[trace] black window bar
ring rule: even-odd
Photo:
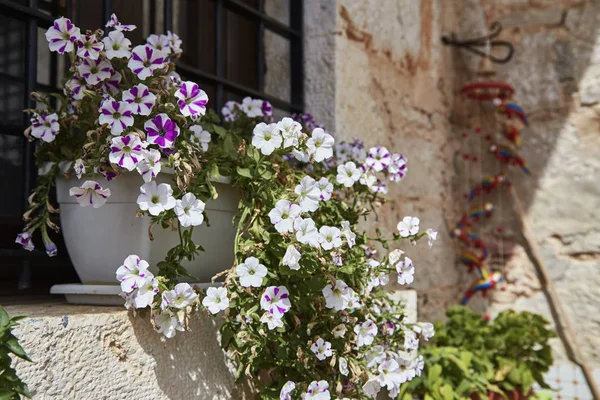
[[[214,3],[214,73],[179,61],[176,69],[187,79],[200,81],[214,86],[215,93],[213,106],[218,112],[230,95],[245,96],[267,100],[277,109],[291,113],[301,113],[304,109],[303,30],[303,0],[289,0],[289,26],[266,14],[264,0],[258,0],[256,8],[240,0],[205,0]],[[76,0],[0,0],[0,16],[24,23],[25,30],[24,57],[22,77],[18,78],[5,72],[0,64],[0,85],[7,81],[19,81],[23,88],[22,109],[35,107],[28,94],[36,90],[50,92],[59,90],[57,79],[58,65],[56,53],[51,53],[49,66],[50,76],[49,84],[37,83],[38,28],[46,29],[51,26],[55,18],[62,15],[72,18],[77,25]],[[224,41],[222,28],[226,10],[258,24],[256,64],[257,77],[255,89],[226,77],[224,71],[224,52],[228,45]],[[286,100],[264,93],[265,60],[264,35],[266,29],[290,42],[290,98]],[[20,197],[23,212],[27,206],[27,198],[32,188],[37,173],[33,155],[34,145],[23,139],[22,158],[22,192],[14,195]],[[32,258],[38,260],[46,256],[44,251],[38,249],[32,252],[26,251],[15,245],[4,249],[0,244],[0,265],[5,257],[15,257],[22,261],[19,282],[19,287],[28,287],[30,276]],[[162,12],[163,31],[173,30],[173,0],[162,0],[162,10],[156,9],[157,2],[153,0],[150,4],[151,26],[155,26],[156,14]],[[6,122],[4,118],[0,118],[0,135],[21,137],[23,131],[29,124],[28,116],[24,114],[21,123],[14,120]],[[102,0],[102,21],[106,23],[114,9],[113,0]],[[55,265],[69,263],[68,258],[61,256],[44,261],[44,265]],[[0,103],[0,114],[4,111]],[[0,99],[6,102],[13,99]]]

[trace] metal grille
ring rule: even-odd
[[[26,207],[26,199],[32,189],[36,174],[33,152],[35,146],[23,139],[22,132],[29,124],[28,117],[22,113],[22,109],[35,107],[27,94],[35,90],[50,92],[59,90],[59,70],[64,67],[55,53],[48,53],[42,61],[39,54],[47,45],[43,33],[58,15],[70,17],[77,26],[86,21],[95,21],[81,29],[100,27],[99,16],[105,23],[115,11],[124,23],[131,23],[121,15],[121,9],[127,8],[130,14],[137,16],[142,13],[132,4],[143,4],[147,11],[143,16],[149,20],[150,33],[159,33],[174,29],[174,5],[198,8],[201,3],[209,6],[213,13],[198,15],[213,28],[211,63],[210,68],[191,62],[178,62],[177,71],[186,79],[210,86],[211,107],[219,111],[225,101],[246,96],[268,100],[275,108],[287,113],[302,112],[304,107],[303,82],[303,0],[289,0],[289,26],[265,13],[265,0],[113,0],[0,0],[0,191],[4,192],[0,198],[0,277],[0,282],[6,277],[1,271],[15,266],[19,275],[19,287],[29,287],[31,266],[42,265],[64,266],[70,264],[64,248],[59,241],[59,257],[48,259],[42,250],[24,251],[14,244],[14,238],[22,226],[20,216]],[[255,58],[244,62],[253,63],[252,70],[256,72],[251,85],[229,78],[226,69],[227,51],[232,42],[223,26],[230,15],[249,21],[256,26],[256,37],[247,38],[255,43]],[[265,93],[265,31],[269,31],[279,37],[289,41],[290,95],[287,100]],[[74,280],[69,265],[66,279]],[[237,48],[243,48],[246,43],[235,43]],[[139,44],[137,38],[132,37],[133,45]],[[186,55],[186,42],[184,37],[183,51]],[[42,73],[49,79],[39,79]],[[134,31],[134,36],[142,34]]]

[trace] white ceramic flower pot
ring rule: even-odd
[[[116,285],[115,271],[129,254],[135,254],[148,261],[155,273],[157,263],[165,258],[167,251],[179,243],[178,233],[154,225],[152,232],[155,240],[150,241],[148,235],[149,217],[135,218],[138,207],[136,201],[139,194],[139,187],[144,183],[140,175],[134,172],[124,174],[109,182],[101,178],[97,180],[103,188],[109,188],[112,192],[105,205],[97,209],[80,206],[74,197],[69,196],[69,189],[75,186],[80,186],[85,180],[67,179],[62,176],[57,178],[57,197],[60,209],[60,216],[62,231],[70,258],[83,284]],[[201,282],[209,282],[215,274],[231,267],[233,260],[234,239],[236,230],[231,223],[236,212],[240,196],[236,189],[225,183],[214,183],[219,195],[218,199],[207,201],[205,211],[211,226],[207,227],[206,222],[194,228],[193,238],[195,243],[203,246],[206,251],[199,254],[193,262],[183,264],[187,271]],[[157,177],[157,183],[170,182],[170,175],[162,173]]]

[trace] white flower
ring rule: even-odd
[[[308,163],[310,160],[310,155],[307,153],[302,151],[296,150],[298,149],[293,149],[291,154],[293,155],[295,159],[303,163]]]
[[[77,67],[80,76],[84,78],[87,83],[91,85],[95,85],[111,77],[114,71],[110,62],[104,59],[94,60],[85,58]]]
[[[337,171],[336,182],[346,187],[351,187],[359,180],[362,173],[360,169],[356,167],[356,163],[349,161],[344,164],[337,167]]]
[[[335,338],[340,338],[344,337],[347,331],[347,329],[345,325],[343,324],[338,324],[332,331],[332,333]]]
[[[60,54],[73,51],[75,42],[79,39],[81,35],[80,30],[67,18],[62,17],[55,20],[50,28],[46,31],[45,35],[48,42],[50,50],[57,52]]]
[[[365,354],[365,358],[367,362],[367,368],[372,368],[382,363],[386,356],[384,347],[380,345],[375,345],[368,350]]]
[[[133,125],[134,121],[132,114],[132,108],[129,103],[122,101],[120,102],[113,99],[103,100],[98,111],[99,113],[99,118],[98,120],[100,125],[107,124],[110,126],[112,135],[119,135],[124,132],[126,128]]]
[[[323,177],[318,181],[316,182],[316,186],[319,190],[320,192],[319,196],[321,200],[326,201],[330,200],[333,190],[333,184],[331,184],[327,178]]]
[[[254,131],[253,129],[252,145],[261,150],[261,153],[265,155],[269,155],[273,153],[274,150],[281,147],[282,141],[282,137],[276,124],[271,124],[267,125],[266,123],[262,122],[255,126]]]
[[[58,116],[55,112],[51,114],[45,115],[34,114],[31,120],[32,124],[31,129],[31,136],[38,138],[45,142],[49,143],[53,141],[59,132],[60,128],[58,121]]]
[[[139,137],[133,134],[129,134],[125,136],[118,136],[112,138],[109,156],[109,161],[132,172],[143,158],[143,146]]]
[[[428,238],[428,242],[429,248],[432,248],[434,243],[437,239],[437,235],[438,233],[436,230],[432,229],[427,229],[425,233],[427,234]]]
[[[373,342],[378,330],[376,325],[372,320],[367,319],[363,322],[361,322],[354,327],[354,331],[357,336],[357,346],[360,347],[367,345],[371,345]]]
[[[205,130],[199,125],[194,125],[189,128],[195,134],[191,138],[192,141],[199,144],[203,151],[208,151],[208,145],[211,141],[211,136],[209,132]]]
[[[312,154],[315,161],[320,162],[333,156],[333,152],[334,138],[323,130],[322,128],[315,128],[312,133],[310,138],[307,141],[307,147],[311,155]]]
[[[149,271],[147,276],[146,276],[144,281],[137,289],[133,300],[135,308],[145,308],[152,305],[155,296],[158,292],[158,281]]]
[[[108,36],[103,39],[106,57],[109,59],[118,58],[129,58],[131,53],[130,51],[131,41],[125,37],[121,31],[112,31],[108,33]]]
[[[304,218],[297,218],[294,223],[294,228],[296,231],[296,238],[300,243],[307,244],[313,247],[317,247],[320,246],[320,235],[315,226],[314,221],[310,218],[302,219]]]
[[[100,41],[98,39],[96,35],[80,35],[80,39],[76,41],[78,48],[77,55],[82,58],[88,58],[94,60],[98,59],[100,53],[104,48],[104,44]]]
[[[184,81],[181,86],[180,89],[175,92],[175,97],[179,99],[177,103],[179,104],[181,115],[188,117],[203,116],[206,112],[206,105],[208,101],[208,95],[202,90],[199,87],[196,83],[189,81]]]
[[[294,389],[295,389],[295,384],[293,381],[289,381],[285,383],[280,392],[280,400],[291,400],[291,394]]]
[[[404,257],[404,261],[400,262],[396,265],[396,269],[398,273],[398,276],[397,280],[400,285],[411,284],[414,280],[414,267],[412,261],[409,257]]]
[[[412,326],[413,331],[418,334],[425,340],[427,341],[435,335],[434,325],[428,322],[419,322]]]
[[[120,23],[115,13],[113,13],[110,18],[110,20],[106,23],[105,27],[110,27],[118,31],[132,31],[136,29],[136,25],[125,25]]]
[[[405,350],[409,351],[418,349],[419,345],[419,342],[417,334],[414,331],[410,330],[405,330],[403,331],[404,335],[404,346]]]
[[[415,373],[415,376],[421,376],[421,374],[424,368],[424,360],[423,356],[420,356],[415,359],[414,358],[412,365],[410,366],[414,369]]]
[[[142,159],[137,165],[137,170],[140,174],[146,183],[150,182],[152,179],[156,177],[161,170],[161,162],[160,164],[161,155],[159,151],[155,149],[151,149],[147,150],[142,150]]]
[[[82,207],[93,206],[93,208],[98,208],[104,205],[111,193],[110,189],[103,189],[96,181],[86,180],[80,188],[74,187],[69,190],[69,195],[74,196]]]
[[[338,365],[340,373],[344,376],[348,376],[349,372],[347,361],[345,358],[341,357],[338,361]]]
[[[224,310],[229,307],[229,300],[227,296],[227,289],[222,287],[216,288],[210,286],[207,290],[206,297],[202,300],[202,305],[206,307],[212,314],[216,314],[220,311]]]
[[[378,380],[381,386],[386,386],[388,390],[392,390],[396,387],[399,387],[400,384],[405,382],[406,380],[403,376],[399,371],[399,365],[396,361],[392,359],[393,360],[387,360],[379,365],[378,370],[380,373],[378,377]]]
[[[415,235],[419,232],[419,226],[420,220],[416,217],[405,216],[403,220],[398,223],[397,228],[399,232],[401,237],[407,237]]]
[[[327,389],[329,388],[329,384],[326,381],[322,380],[320,381],[315,381],[311,382],[308,388],[307,392],[302,395],[302,400],[330,400],[330,393]]]
[[[131,255],[126,258],[121,266],[116,270],[116,278],[120,283],[121,289],[126,293],[130,293],[135,289],[139,288],[146,282],[148,278],[152,279],[153,275],[148,270],[149,264],[145,261],[141,259],[136,255]]]
[[[390,164],[391,160],[391,156],[388,150],[384,147],[374,147],[369,150],[367,159],[365,160],[365,164],[370,168],[378,172],[382,171],[384,169]]]
[[[194,193],[188,192],[179,200],[177,200],[174,209],[175,213],[183,227],[198,226],[202,224],[204,219],[203,212],[205,208],[205,203],[195,197]]]
[[[173,307],[178,309],[182,309],[187,307],[193,304],[197,300],[198,296],[193,289],[188,283],[183,282],[176,285],[173,290],[163,292],[162,299],[161,307],[163,310],[169,307]]]
[[[303,212],[313,212],[317,210],[319,206],[320,197],[321,193],[319,189],[315,180],[309,176],[305,176],[295,188],[295,192],[297,195],[297,200],[302,209]]]
[[[302,128],[301,124],[291,118],[286,117],[277,123],[277,127],[281,133],[283,137],[283,147],[285,148],[298,146],[299,142],[299,138],[302,133]]]
[[[276,318],[280,318],[291,308],[291,304],[289,300],[289,292],[285,286],[271,286],[266,288],[261,297],[260,304],[262,309],[271,313]]]
[[[354,292],[355,291],[351,290],[345,282],[341,280],[336,280],[335,286],[328,284],[322,289],[322,293],[325,298],[326,302],[326,307],[335,309],[337,311],[345,310],[349,305],[352,299]]]
[[[240,285],[244,287],[258,287],[262,286],[263,279],[267,274],[267,269],[264,265],[260,264],[260,262],[257,258],[253,257],[247,257],[245,261],[237,266],[235,270],[236,274],[239,278]]]
[[[311,345],[311,349],[316,356],[319,360],[323,360],[327,358],[327,357],[331,357],[332,355],[331,343],[325,341],[321,338],[318,339],[318,340]]]
[[[154,322],[156,326],[159,333],[163,333],[165,337],[170,338],[174,337],[176,335],[176,331],[184,331],[183,323],[172,311],[168,310],[154,314]]]
[[[153,74],[156,69],[164,68],[165,63],[166,54],[160,51],[154,49],[148,45],[138,45],[133,50],[128,63],[128,66],[133,73],[137,75],[140,80],[144,80]]]
[[[283,258],[282,263],[283,265],[288,267],[293,270],[299,270],[301,266],[300,267],[299,261],[301,257],[301,253],[292,245],[289,245],[286,250],[286,252]]]
[[[269,312],[265,312],[260,318],[260,322],[268,324],[267,325],[269,330],[273,330],[284,326],[284,321],[280,318],[275,317],[274,315]]]
[[[181,44],[182,46],[182,41],[178,35],[170,31],[167,31],[167,36],[171,53],[171,54],[175,55],[180,54],[182,53]]]
[[[140,189],[141,194],[137,197],[137,202],[141,210],[148,210],[151,215],[158,216],[162,211],[173,209],[176,204],[176,200],[172,195],[173,191],[170,185],[165,183],[158,185],[154,180],[141,186]]]
[[[381,389],[381,385],[377,379],[369,379],[363,386],[362,388],[364,393],[370,398],[375,399],[375,398]]]
[[[122,97],[123,101],[127,102],[131,107],[131,112],[134,114],[142,115],[146,116],[150,114],[156,102],[156,96],[149,89],[146,85],[141,83],[134,86],[130,89],[123,92]],[[119,33],[121,32],[114,31],[111,33]]]
[[[85,166],[82,160],[81,159],[77,159],[74,163],[73,169],[76,176],[79,180],[84,175],[86,171]]]
[[[342,245],[341,233],[339,229],[335,227],[323,226],[319,230],[321,237],[321,247],[325,250],[330,250],[333,248],[341,247]]]
[[[356,234],[351,230],[350,225],[348,221],[342,221],[341,224],[342,229],[341,230],[341,234],[345,237],[349,247],[353,247],[355,244]]]
[[[241,109],[248,117],[253,118],[265,116],[262,110],[262,100],[258,99],[252,99],[249,97],[245,97],[242,102]]]
[[[165,53],[170,53],[170,47],[169,38],[163,34],[159,35],[155,34],[152,34],[147,37],[146,41],[149,46],[156,50],[161,51]]]
[[[294,232],[293,224],[294,220],[300,216],[301,211],[301,207],[293,203],[288,200],[278,200],[274,207],[269,213],[270,220],[272,224],[274,224],[276,230],[281,233],[286,232]]]

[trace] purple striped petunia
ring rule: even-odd
[[[110,20],[106,23],[105,27],[108,27],[113,28],[117,31],[132,31],[136,29],[136,25],[127,25],[121,24],[117,17],[115,13],[113,13],[110,18]]]
[[[208,95],[202,90],[200,90],[197,84],[190,81],[182,82],[181,88],[175,93],[175,97],[179,98],[178,103],[182,115],[186,116],[192,116],[205,115],[206,111],[206,105],[208,101]]]
[[[110,125],[112,135],[119,135],[128,127],[133,125],[134,121],[131,106],[128,102],[119,101],[110,98],[103,101],[99,109],[99,122],[101,125],[106,124]]]
[[[148,143],[157,145],[164,149],[172,148],[175,140],[180,135],[180,130],[176,123],[169,118],[167,114],[163,113],[157,115],[152,119],[147,121],[144,125],[147,135],[147,139]]]
[[[93,206],[93,208],[98,208],[105,204],[111,193],[110,189],[103,189],[96,181],[86,180],[81,187],[74,187],[69,190],[69,195],[74,196],[82,207]]]
[[[161,51],[154,49],[148,45],[139,45],[134,48],[130,59],[128,63],[128,66],[132,72],[136,74],[141,81],[152,75],[154,70],[162,68],[165,66],[165,62],[166,54]]]
[[[48,42],[50,50],[57,52],[60,54],[73,51],[76,41],[81,37],[80,29],[75,26],[69,19],[62,17],[55,20],[52,26],[48,30],[45,35]]]
[[[109,157],[110,162],[118,165],[121,167],[131,171],[135,169],[139,162],[143,160],[143,151],[144,149],[141,141],[139,137],[133,134],[129,134],[123,137],[113,137],[111,145],[111,150]]]
[[[388,167],[391,161],[391,156],[388,150],[384,147],[372,147],[369,151],[365,163],[369,168],[379,172]]]
[[[98,39],[96,35],[81,35],[79,41],[78,39],[76,43],[78,48],[77,55],[82,58],[88,58],[94,60],[98,60],[100,53],[104,48],[104,44]]]
[[[58,121],[58,117],[56,113],[51,113],[53,114],[43,115],[35,114],[31,119],[32,124],[31,129],[31,136],[40,139],[45,142],[52,142],[55,138],[59,131],[60,127]]]
[[[65,83],[65,93],[70,95],[71,99],[76,100],[81,100],[84,96],[83,89],[88,89],[87,85],[84,79],[81,78],[75,75]]]
[[[261,298],[260,304],[262,309],[271,313],[276,318],[281,318],[291,308],[291,304],[289,300],[289,292],[285,286],[271,286],[266,288]]]
[[[389,166],[388,165],[389,179],[393,182],[398,182],[404,177],[407,172],[407,161],[405,157],[401,154],[393,154],[391,157],[391,162]]]
[[[149,115],[151,112],[156,100],[156,96],[152,93],[146,85],[142,84],[139,84],[124,92],[123,91],[122,98],[123,100],[131,105],[133,114],[145,115]]]
[[[111,77],[114,71],[111,64],[108,60],[103,59],[95,60],[88,59],[84,59],[83,61],[77,68],[80,76],[84,78],[87,83],[91,85],[95,85]]]
[[[119,85],[121,81],[122,77],[120,73],[115,71],[109,79],[103,81],[100,85],[100,89],[104,92],[111,95],[115,95],[119,93]]]

